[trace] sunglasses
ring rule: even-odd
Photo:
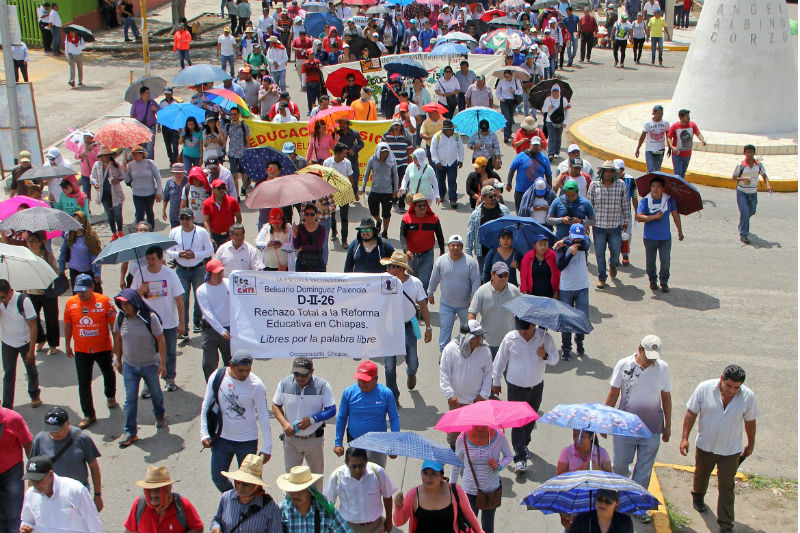
[[[498,273],[496,273],[494,274],[500,278],[508,278],[509,276],[509,274],[508,273],[504,273],[500,274]]]
[[[607,505],[610,505],[616,502],[606,497],[602,496],[594,498],[598,504],[599,503]]]
[[[180,216],[179,219],[182,220],[189,220],[193,217],[185,216]]]
[[[368,233],[372,232],[372,229],[370,228],[363,228],[359,230],[362,233]]]

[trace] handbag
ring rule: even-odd
[[[413,203],[412,199],[413,199],[414,194],[418,193],[420,189],[423,176],[421,174],[416,188],[416,190],[412,193],[407,193],[405,197],[405,201],[408,206],[412,205]]]
[[[470,469],[472,473],[475,483],[478,488],[476,498],[475,507],[479,510],[492,510],[500,507],[501,503],[503,487],[502,484],[502,479],[500,479],[500,484],[497,489],[491,492],[485,492],[480,490],[472,462],[468,450],[469,446],[466,440],[466,434],[465,436],[464,447]]]
[[[563,95],[560,100],[560,107],[550,113],[549,117],[549,121],[554,125],[560,125],[563,123],[565,116],[564,104],[564,100]]]
[[[474,532],[461,507],[458,496],[458,493],[454,483],[449,483],[451,494],[456,504],[456,519],[457,531],[460,533],[472,533]]]

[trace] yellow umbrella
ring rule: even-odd
[[[338,190],[334,194],[334,200],[338,206],[347,205],[355,201],[355,197],[353,192],[351,180],[338,171],[332,168],[317,164],[313,164],[296,171],[299,175],[308,173],[317,175]]]

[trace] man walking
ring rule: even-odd
[[[690,120],[690,111],[687,109],[682,109],[678,111],[679,121],[671,125],[668,131],[667,138],[672,150],[672,158],[674,173],[684,179],[692,153],[693,137],[697,136],[703,146],[706,146],[706,142],[702,134],[696,124]]]
[[[571,226],[576,223],[588,227],[595,216],[595,213],[591,203],[579,194],[579,186],[576,180],[568,178],[563,186],[563,194],[555,199],[551,204],[547,216],[547,224],[555,227],[555,235],[557,239],[562,239],[569,236]]]
[[[431,157],[436,170],[439,187],[439,196],[443,199],[448,196],[451,208],[457,210],[457,178],[458,170],[463,166],[464,152],[464,146],[459,134],[455,133],[453,121],[446,119],[443,124],[442,130],[434,134],[431,141]]]
[[[264,266],[262,256],[256,248],[245,240],[245,229],[243,225],[237,222],[229,227],[230,239],[219,246],[214,257],[223,264],[226,278],[235,270],[263,270]]]
[[[734,520],[735,474],[742,461],[752,454],[755,442],[756,419],[760,414],[753,391],[744,385],[746,374],[742,367],[732,364],[725,368],[720,378],[704,381],[699,384],[687,403],[687,410],[684,421],[680,449],[681,454],[687,456],[689,449],[689,436],[695,422],[699,418],[696,442],[695,468],[692,495],[694,509],[701,513],[707,512],[708,508],[703,500],[708,487],[709,478],[715,466],[718,472],[718,487],[717,522],[721,532],[728,533],[733,531]],[[742,446],[742,432],[743,426],[747,437],[747,444]]]
[[[222,70],[225,70],[227,64],[229,66],[231,78],[234,76],[236,49],[236,39],[231,34],[231,30],[229,27],[225,27],[223,31],[223,35],[219,36],[217,42],[217,55],[221,60],[221,66]]]
[[[515,328],[514,315],[503,307],[504,304],[521,295],[520,289],[515,285],[509,283],[509,267],[504,261],[496,261],[491,268],[491,280],[479,287],[473,296],[468,311],[468,321],[476,320],[480,314],[480,322],[485,332],[485,339],[488,345],[493,361],[505,334]]]
[[[156,121],[156,115],[160,108],[158,103],[150,97],[150,90],[147,86],[142,86],[139,91],[140,95],[139,99],[131,105],[130,113],[130,117],[135,119],[146,127],[155,135],[157,122]],[[142,144],[148,159],[154,159],[154,140],[150,141]]]
[[[517,180],[514,190],[514,201],[517,209],[525,192],[531,187],[536,179],[541,177],[545,178],[548,185],[552,185],[553,181],[550,163],[545,155],[541,151],[542,142],[540,137],[535,136],[530,139],[530,148],[523,151],[516,155],[509,168],[507,179],[506,191],[511,192],[515,172]]]
[[[561,273],[559,285],[559,299],[562,303],[575,308],[589,316],[589,295],[588,291],[589,283],[587,253],[591,242],[586,236],[586,230],[583,224],[576,222],[569,227],[568,236],[555,243],[556,255],[556,264]],[[562,360],[569,360],[571,352],[572,333],[562,332]],[[578,357],[583,357],[585,353],[583,333],[576,333],[575,337]]]
[[[585,60],[591,63],[591,54],[595,39],[595,35],[599,30],[597,21],[593,15],[591,7],[587,6],[585,9],[584,15],[581,19],[579,24],[581,36],[580,59],[581,64]]]
[[[403,250],[408,258],[410,269],[417,274],[426,292],[431,278],[434,261],[434,247],[438,240],[440,257],[445,254],[445,246],[441,223],[438,217],[433,211],[422,193],[414,193],[411,199],[411,205],[401,220],[400,231],[400,240]]]
[[[670,276],[671,236],[669,218],[670,212],[677,228],[679,241],[683,240],[681,220],[675,204],[675,200],[664,192],[665,179],[660,176],[654,176],[650,184],[650,193],[640,200],[637,210],[636,221],[644,224],[643,236],[646,258],[646,268],[651,290],[656,290],[656,253],[661,261],[658,276],[662,292],[669,292],[668,281]]]
[[[603,163],[599,171],[601,180],[592,182],[589,186],[587,196],[595,212],[593,231],[594,242],[598,273],[597,289],[605,289],[607,276],[616,277],[622,243],[622,233],[627,231],[631,207],[624,181],[617,179],[617,171],[612,161],[608,160]],[[606,248],[610,251],[608,274],[606,270]]]
[[[14,403],[17,361],[18,357],[22,356],[28,378],[28,392],[31,399],[31,407],[38,407],[42,405],[40,397],[39,379],[35,356],[35,341],[37,334],[37,314],[29,297],[12,289],[7,279],[0,279],[0,331],[2,335],[2,342],[1,346],[3,370],[3,393],[2,406],[8,409],[13,409]]]
[[[656,49],[658,49],[658,54],[659,66],[663,66],[663,49],[664,37],[670,39],[669,31],[666,22],[662,17],[662,13],[659,7],[655,7],[654,16],[647,21],[646,31],[646,35],[650,37],[651,45],[651,65],[655,65]]]
[[[749,235],[749,228],[750,218],[756,214],[757,202],[757,195],[759,178],[763,177],[768,192],[772,194],[772,189],[763,164],[755,158],[756,149],[754,145],[745,145],[744,150],[745,159],[735,168],[732,178],[737,184],[737,204],[740,215],[738,227],[741,241],[746,244],[750,244]]]
[[[61,55],[61,30],[63,25],[62,20],[58,11],[59,7],[57,3],[52,3],[47,20],[52,37],[52,51],[54,56]]]
[[[486,185],[481,188],[481,202],[477,205],[470,215],[468,225],[466,248],[465,253],[470,256],[474,254],[477,260],[480,272],[483,272],[484,261],[490,249],[481,244],[479,236],[479,228],[483,224],[510,214],[509,210],[505,205],[498,202],[499,195],[496,189],[491,185]]]
[[[202,359],[202,367],[206,383],[218,367],[220,356],[221,356],[224,368],[228,366],[231,359],[230,344],[230,317],[229,313],[230,301],[230,293],[228,283],[224,278],[224,268],[220,260],[211,260],[205,265],[206,277],[206,282],[198,287],[195,296],[202,313],[202,331],[201,335]]]
[[[670,144],[666,142],[668,132],[670,127],[669,121],[663,120],[663,107],[660,105],[655,105],[652,111],[652,118],[645,123],[634,154],[636,158],[639,158],[640,149],[643,143],[647,140],[645,147],[645,156],[648,173],[660,171],[666,149],[666,156],[670,156],[672,149]]]
[[[241,196],[245,197],[247,193],[247,189],[249,185],[249,180],[241,164],[244,153],[250,142],[250,131],[248,125],[243,122],[238,108],[232,108],[229,113],[230,120],[226,125],[223,121],[222,142],[223,149],[227,143],[227,153],[229,164],[229,168],[233,176],[237,189],[240,185],[239,176],[242,175],[241,188]]]
[[[18,532],[20,524],[20,515],[23,504],[25,486],[22,478],[24,471],[23,450],[27,458],[31,456],[32,436],[22,416],[11,409],[0,406],[0,424],[3,428],[0,438],[0,450],[4,450],[0,458],[0,531]]]

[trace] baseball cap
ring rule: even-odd
[[[18,157],[19,161],[22,162],[30,162],[31,160],[31,153],[28,151],[24,150],[19,152]]]
[[[221,261],[217,259],[209,260],[206,266],[206,271],[210,273],[218,273],[224,271],[224,266]]]
[[[565,182],[563,187],[564,191],[577,191],[579,190],[578,186],[577,181],[570,179]]]
[[[45,429],[52,432],[59,431],[69,419],[68,413],[62,408],[57,406],[50,409],[46,414],[44,419]]]
[[[459,243],[463,244],[463,240],[461,236],[456,234],[450,236],[447,243],[448,245],[452,243]]]
[[[431,460],[425,460],[422,465],[421,470],[429,469],[433,470],[437,472],[444,472],[444,463]]]
[[[567,152],[568,154],[576,151],[580,152],[580,147],[576,144],[572,143],[574,144],[570,144],[567,150]]]
[[[205,162],[206,167],[207,166],[214,165],[219,165],[220,163],[219,159],[215,157],[209,157]]]
[[[540,177],[535,180],[534,185],[534,194],[537,196],[544,196],[547,191],[547,185],[546,180]]]
[[[540,137],[538,136],[533,136],[530,141],[531,145],[537,145],[541,146],[542,142]]]
[[[34,456],[29,459],[22,480],[41,481],[53,467],[51,460],[47,457],[43,456]]]
[[[648,360],[656,360],[660,358],[662,345],[661,339],[655,335],[647,335],[641,339],[640,345],[643,349]]]
[[[488,163],[488,159],[484,156],[478,156],[472,164],[473,168],[477,169],[483,167],[485,167]]]
[[[494,187],[491,185],[486,185],[481,188],[481,194],[482,196],[486,196],[492,194],[494,194]]]
[[[292,142],[285,142],[282,148],[282,152],[285,154],[290,154],[295,152],[296,151],[295,144]]]
[[[269,224],[280,224],[283,220],[283,213],[281,208],[272,208],[269,213]]]
[[[509,273],[509,269],[507,264],[503,261],[497,261],[492,265],[491,270],[492,273],[499,274]],[[469,321],[470,327],[472,322],[473,321]]]
[[[378,372],[377,366],[374,362],[370,361],[363,361],[358,367],[354,377],[357,380],[370,381],[377,376]]]
[[[251,353],[245,350],[237,350],[232,356],[231,360],[231,364],[235,366],[247,366],[252,365],[253,357]]]
[[[218,188],[226,188],[226,186],[225,182],[221,179],[216,179],[211,183],[211,187],[215,189]]]
[[[292,373],[299,373],[304,375],[308,375],[313,369],[313,363],[311,359],[305,356],[301,356],[296,358],[293,363],[292,369]]]
[[[179,217],[185,216],[194,217],[194,211],[190,208],[186,207],[181,209],[179,213]]]
[[[625,169],[625,164],[623,160],[621,159],[615,159],[613,162],[616,169],[618,170]]]
[[[570,161],[570,166],[573,167],[578,167],[582,168],[583,166],[583,160],[580,158],[571,158]]]
[[[570,226],[569,235],[571,239],[585,239],[585,229],[583,225],[579,223],[575,223]]]
[[[168,87],[164,89],[164,94],[173,94],[173,88],[169,87]]]
[[[408,111],[409,109],[409,107],[408,102],[400,102],[398,105],[398,109],[401,111]]]
[[[544,33],[551,33],[551,30],[549,28],[545,28],[544,31]]]
[[[93,289],[93,281],[92,277],[87,274],[80,274],[76,277],[73,289],[74,293],[78,292],[82,292]]]
[[[479,321],[473,319],[468,321],[468,327],[470,333],[476,336],[484,336],[485,332],[482,327]],[[499,263],[506,264],[499,260],[492,268],[493,273],[495,266]]]

